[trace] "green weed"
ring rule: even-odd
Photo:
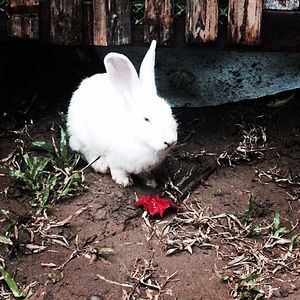
[[[27,153],[25,153],[22,157],[24,164],[23,168],[21,169],[11,171],[11,176],[24,183],[25,187],[31,191],[34,192],[39,190],[41,185],[43,174],[44,171],[50,160],[51,159],[47,157],[31,156]]]
[[[27,296],[26,295],[26,293],[23,293],[19,288],[16,282],[15,281],[9,274],[1,265],[0,268],[0,273],[3,279],[9,288],[15,298],[19,298]]]
[[[252,193],[248,193],[248,202],[247,207],[244,213],[243,214],[242,219],[247,222],[251,221],[253,217],[254,209],[254,200],[253,195]]]
[[[79,154],[73,154],[69,152],[68,145],[68,138],[66,130],[61,127],[60,125],[60,139],[58,144],[58,146],[53,137],[52,138],[52,144],[49,143],[44,141],[39,140],[32,142],[32,146],[37,150],[41,150],[46,152],[51,156],[54,163],[55,164],[59,166],[63,165],[67,165],[72,164],[70,165],[74,166],[74,162],[78,163],[79,158]]]
[[[0,243],[3,244],[9,245],[13,245],[13,243],[11,239],[5,236],[0,235]]]
[[[17,225],[18,227],[18,222],[17,218],[13,213],[8,210],[1,209],[1,213],[5,218],[5,222],[3,226],[2,227],[3,232],[6,234],[16,231]]]
[[[288,231],[286,227],[282,227],[281,224],[280,218],[280,214],[279,212],[275,212],[274,215],[273,223],[273,227],[274,233],[273,232],[274,237],[278,238],[279,237],[288,232]]]
[[[291,238],[290,242],[289,251],[292,251],[295,247],[297,243],[299,236],[300,235],[293,235]]]
[[[80,155],[70,152],[68,146],[68,138],[66,130],[61,126],[59,126],[59,130],[60,134],[58,143],[52,134],[52,143],[41,140],[32,141],[32,147],[35,152],[39,152],[40,156],[32,155],[31,153],[23,151],[23,148],[19,156],[21,157],[21,161],[15,164],[14,168],[11,172],[11,176],[17,179],[22,184],[24,188],[30,191],[32,196],[31,205],[36,208],[38,214],[53,206],[54,202],[74,195],[81,185],[83,181],[83,176],[81,171],[75,169],[80,159]]]
[[[265,294],[263,290],[258,287],[257,280],[259,279],[259,275],[257,274],[252,274],[243,279],[238,283],[238,287],[237,291],[238,295],[238,299],[245,300],[251,299],[255,300],[264,298]]]
[[[3,281],[3,284],[1,284],[0,297],[2,299],[11,299],[11,293],[14,297],[14,299],[17,298],[26,298],[32,296],[32,287],[33,287],[38,283],[36,282],[30,283],[28,286],[20,288],[19,286],[14,279],[7,271],[5,268],[4,262],[2,260],[2,265],[0,265],[0,273],[1,281]],[[10,292],[9,293],[5,291],[7,289],[4,289],[4,283],[8,287]]]

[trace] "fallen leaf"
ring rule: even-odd
[[[170,200],[158,197],[159,196],[153,197],[155,196],[142,196],[136,201],[136,205],[139,206],[143,206],[145,211],[150,212],[148,213],[152,216],[159,214],[162,218],[163,213],[167,210],[165,209],[172,208],[176,210],[176,211],[180,209],[180,205],[176,205],[171,202]]]

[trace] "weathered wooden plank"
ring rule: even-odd
[[[12,37],[24,38],[31,39],[37,39],[39,35],[38,34],[38,16],[36,15],[13,15],[9,17],[8,31],[8,35]]]
[[[39,21],[38,8],[39,0],[8,0],[7,3],[7,10],[9,17],[7,22],[7,26],[8,36],[23,38],[32,39],[37,39],[39,36]]]
[[[93,0],[93,15],[94,13],[93,20],[94,18],[93,27],[93,44],[97,45],[106,46],[108,45],[107,30],[107,26],[106,5],[106,1],[102,0]]]
[[[300,0],[264,0],[264,4],[263,7],[264,9],[277,10],[295,10],[300,8]]]
[[[186,16],[186,31],[185,33],[187,43],[209,42],[213,42],[217,39],[218,31],[218,0],[202,0],[196,1],[190,0],[192,1],[187,1]]]
[[[94,45],[116,45],[129,44],[131,41],[131,20],[130,16],[131,10],[131,0],[93,0],[94,14],[93,32],[94,40]]]
[[[82,32],[81,9],[81,0],[66,1],[64,0],[50,0],[50,41],[57,44],[80,44],[82,39]]]
[[[82,41],[84,45],[92,45],[93,43],[93,5],[92,0],[83,0],[82,3]]]
[[[20,6],[33,6],[38,5],[39,1],[40,0],[8,0],[7,3],[10,8],[14,8]]]
[[[228,37],[230,42],[234,44],[256,45],[261,42],[261,30],[262,8],[262,0],[229,0],[228,13]]]
[[[173,25],[173,1],[171,0],[162,1],[156,0],[145,0],[144,26],[144,42],[149,43],[154,39],[156,39],[160,45],[169,45],[172,43]]]

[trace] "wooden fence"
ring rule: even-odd
[[[132,32],[133,24],[131,20],[131,9],[132,1],[128,0],[75,0],[71,1],[63,0],[7,0],[6,10],[7,14],[7,36],[41,40],[59,44],[78,44],[113,45],[130,44],[132,40]],[[300,0],[228,0],[228,19],[227,34],[228,40],[231,44],[258,45],[261,41],[261,29],[263,10],[268,9],[293,10],[300,11]],[[219,17],[219,0],[187,0],[185,16],[185,41],[189,44],[214,42],[218,39]],[[144,0],[144,7],[143,37],[145,44],[155,38],[161,45],[170,46],[174,38],[174,0],[161,1],[157,0]]]

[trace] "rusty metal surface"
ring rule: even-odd
[[[157,49],[156,70],[156,76],[159,94],[167,98],[171,102],[172,106],[178,107],[185,106],[197,107],[217,105],[229,102],[235,102],[247,99],[254,99],[269,95],[273,95],[280,92],[300,88],[300,53],[250,52],[218,51],[183,48],[170,49],[162,48]],[[100,60],[103,61],[104,55],[111,51],[115,51],[127,55],[132,61],[137,69],[146,51],[146,47],[97,47],[96,51]]]

